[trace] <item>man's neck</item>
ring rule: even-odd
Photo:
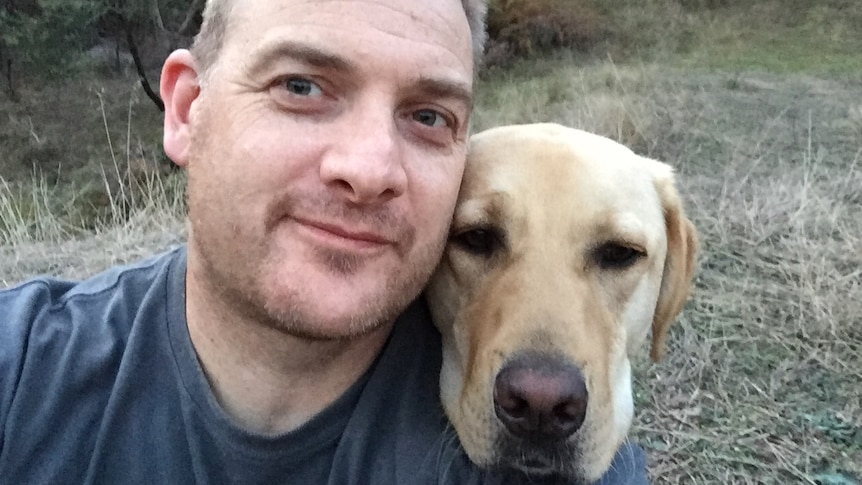
[[[191,276],[187,276],[187,321],[192,342],[210,384],[220,404],[239,425],[251,431],[264,434],[280,434],[297,428],[331,404],[365,373],[381,350],[392,327],[388,325],[360,338],[340,341],[313,341],[294,336],[264,323],[253,321],[231,312],[224,303],[207,291]]]

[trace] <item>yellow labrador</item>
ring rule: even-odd
[[[660,358],[668,329],[688,297],[698,243],[694,227],[685,216],[669,165],[642,157],[610,139],[553,124],[498,127],[474,136],[447,249],[426,293],[435,323],[443,335],[444,361],[441,376],[441,397],[446,411],[470,459],[487,468],[512,467],[531,474],[555,474],[578,480],[596,480],[605,472],[631,425],[633,406],[629,358],[652,330],[652,359]]]

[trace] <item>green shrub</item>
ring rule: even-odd
[[[83,50],[92,40],[92,27],[102,11],[102,7],[92,0],[75,0],[59,2],[44,2],[37,14],[31,15],[10,13],[4,9],[0,9],[0,40],[11,52],[17,66],[24,69],[26,73],[35,74],[43,78],[59,79],[78,67]]]

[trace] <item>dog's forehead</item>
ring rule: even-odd
[[[597,185],[611,184],[616,188],[631,184],[651,183],[655,174],[653,163],[638,156],[625,146],[610,139],[586,132],[551,124],[509,126],[493,129],[475,135],[471,141],[470,152],[467,168],[470,179],[492,185],[500,185],[500,190],[518,182],[543,177],[553,186],[561,183],[570,185],[574,178]]]
[[[586,132],[551,124],[509,126],[488,130],[473,137],[462,190],[462,203],[466,206],[476,206],[478,201],[512,198],[536,202],[546,210],[575,210],[589,218],[600,212],[621,226],[633,228],[642,224],[639,220],[661,218],[661,206],[655,187],[656,179],[672,176],[670,168],[664,164],[639,157],[626,147],[612,140]]]

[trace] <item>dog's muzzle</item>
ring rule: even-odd
[[[578,368],[565,360],[557,357],[540,354],[529,354],[516,357],[505,364],[496,377],[494,388],[494,406],[497,417],[509,432],[516,437],[530,442],[545,443],[565,440],[579,430],[585,419],[588,402],[588,391],[582,374]]]
[[[505,430],[496,439],[497,465],[504,468],[513,468],[532,475],[557,475],[576,477],[579,472],[577,444],[572,438],[582,426],[585,420],[588,406],[588,390],[581,370],[564,357],[543,353],[528,353],[519,355],[506,362],[495,378],[493,397],[495,414]]]

